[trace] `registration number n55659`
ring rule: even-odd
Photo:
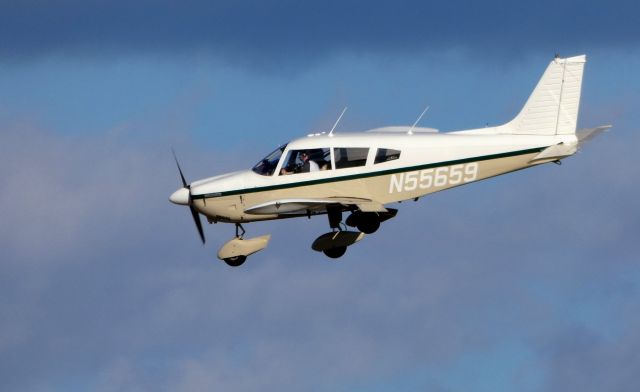
[[[419,189],[425,190],[434,187],[452,186],[476,180],[478,175],[478,162],[472,162],[465,164],[460,164],[400,173],[391,175],[389,186],[389,193],[412,191]]]

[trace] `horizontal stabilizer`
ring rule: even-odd
[[[577,139],[580,146],[594,138],[602,133],[607,131],[612,128],[612,125],[606,125],[593,128],[587,128],[581,129],[576,132]]]

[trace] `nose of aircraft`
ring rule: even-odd
[[[189,203],[189,190],[186,188],[180,188],[172,194],[169,198],[170,201],[175,204],[182,205],[188,205]]]

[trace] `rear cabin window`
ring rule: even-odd
[[[365,166],[369,150],[368,148],[334,148],[334,156],[336,169],[355,167]]]
[[[320,171],[332,169],[331,165],[330,152],[329,148],[320,148],[318,149],[290,150],[287,155],[280,171],[280,175],[284,175]]]
[[[400,155],[400,150],[379,148],[376,153],[374,164],[377,164],[385,162],[399,159]]]

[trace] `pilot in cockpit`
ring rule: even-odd
[[[304,173],[311,172],[319,171],[320,169],[318,163],[311,159],[311,152],[307,150],[303,150],[297,153],[297,157],[294,158],[295,155],[291,154],[292,159],[291,159],[289,164],[282,168],[280,174]],[[297,161],[299,163],[293,163]]]
[[[301,172],[310,172],[319,171],[319,167],[317,163],[313,160],[310,159],[310,155],[308,151],[302,151],[300,154],[300,159],[302,162]]]

